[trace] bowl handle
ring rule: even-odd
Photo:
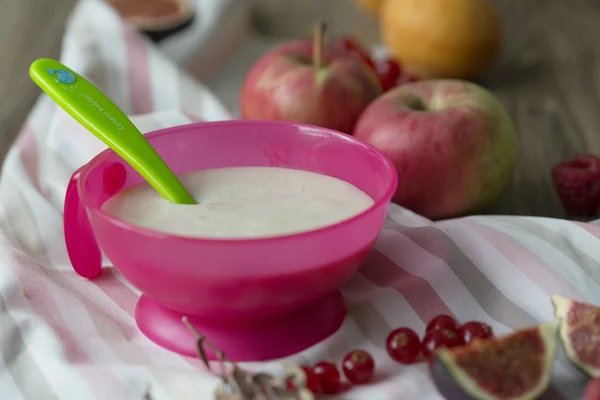
[[[100,249],[95,239],[94,234],[85,207],[81,202],[77,188],[82,167],[75,171],[70,180],[67,188],[64,207],[64,234],[68,254],[73,267],[76,273],[85,278],[92,279],[100,274],[102,267],[102,257]]]

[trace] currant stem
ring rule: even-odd
[[[325,23],[321,22],[314,28],[313,43],[313,67],[317,69],[321,68],[323,64],[323,53],[324,39],[326,28]]]
[[[182,316],[182,321],[186,326],[193,334],[197,336],[198,344],[198,352],[200,357],[203,361],[206,367],[210,369],[208,358],[205,353],[204,346],[206,346],[212,350],[216,355],[221,362],[225,361],[230,363],[234,366],[237,366],[232,360],[228,358],[224,352],[207,340],[206,336],[203,335],[194,327],[186,316]]]

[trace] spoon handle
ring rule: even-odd
[[[38,59],[30,66],[30,75],[33,81],[61,107],[76,120],[118,154],[147,180],[163,198],[174,203],[185,204],[195,204],[196,202],[142,134],[122,111],[105,95],[91,83],[56,60],[48,59]]]

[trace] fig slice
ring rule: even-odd
[[[500,338],[476,339],[468,345],[451,348],[441,348],[435,352],[431,370],[432,377],[440,393],[450,400],[500,400],[504,399],[519,400],[533,400],[541,396],[549,387],[552,368],[558,346],[558,336],[559,320],[525,329]]]
[[[189,0],[108,0],[108,3],[120,14],[122,18],[156,42],[161,40],[186,28],[192,24],[195,15],[194,8]]]
[[[555,294],[552,298],[556,317],[561,320],[560,333],[560,337],[565,351],[571,362],[591,377],[600,377],[600,307],[589,304],[576,301]]]

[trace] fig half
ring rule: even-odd
[[[592,377],[600,377],[600,307],[565,298],[555,294],[551,299],[555,309],[555,316],[561,320],[560,335],[565,351],[572,362],[583,371]]]
[[[195,14],[193,6],[189,0],[107,0],[113,7],[123,18],[137,29],[147,35],[153,41],[158,42],[165,38],[181,31],[192,24]]]
[[[542,395],[549,388],[552,365],[555,358],[558,345],[558,320],[553,322],[522,330],[500,338],[476,339],[469,345],[451,348],[442,348],[436,351],[431,369],[433,379],[440,393],[450,400],[500,400],[504,399],[519,400],[533,400]]]

